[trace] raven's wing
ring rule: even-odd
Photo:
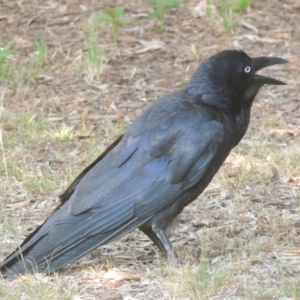
[[[8,257],[1,266],[1,273],[10,268],[13,273],[24,273],[24,262],[17,262],[20,257],[29,260],[25,264],[25,268],[31,270],[31,263],[40,271],[58,269],[80,257],[97,247],[118,238],[143,224],[156,214],[176,201],[186,190],[200,181],[202,176],[212,164],[215,156],[223,145],[224,135],[222,124],[202,113],[201,109],[191,109],[187,111],[173,111],[163,115],[159,121],[151,122],[145,117],[134,123],[115,147],[109,152],[83,176],[76,186],[68,201],[64,202],[29,239],[25,240],[21,247]]]

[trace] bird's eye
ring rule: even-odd
[[[244,70],[245,73],[250,73],[251,69],[251,67],[250,66],[246,66]]]

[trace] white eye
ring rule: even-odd
[[[251,69],[251,68],[252,67],[248,66],[247,67],[246,66],[244,70],[245,72],[246,73],[250,73]]]

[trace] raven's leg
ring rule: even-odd
[[[152,231],[155,236],[155,239],[159,241],[160,245],[166,250],[163,252],[167,252],[168,255],[173,261],[178,263],[178,257],[174,250],[172,245],[165,231],[161,229],[154,224],[153,226],[152,224]],[[159,245],[158,247],[161,249],[161,248]]]
[[[152,229],[153,228],[149,228],[146,230],[140,228],[140,230],[150,238],[159,249],[161,251],[165,253],[167,253],[167,251],[164,245],[160,239]]]

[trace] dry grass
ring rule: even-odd
[[[125,6],[125,16],[131,19],[131,23],[120,30],[117,44],[112,41],[109,26],[96,24],[95,20],[111,2],[105,1],[68,2],[68,6],[59,2],[47,7],[43,1],[24,1],[14,8],[9,1],[4,2],[0,20],[2,28],[0,58],[0,211],[1,260],[13,250],[29,232],[44,221],[58,203],[57,197],[80,171],[92,161],[120,134],[125,130],[142,109],[160,96],[183,85],[201,61],[221,49],[240,46],[252,55],[274,55],[287,58],[291,65],[275,67],[266,73],[287,81],[289,86],[264,88],[253,108],[251,125],[245,138],[231,154],[220,171],[200,198],[185,209],[177,231],[172,240],[182,260],[190,263],[180,268],[173,265],[162,255],[142,233],[135,231],[120,240],[94,251],[92,255],[72,264],[52,276],[28,275],[11,282],[0,279],[0,299],[7,299],[249,299],[299,299],[300,243],[299,207],[300,191],[300,147],[299,24],[298,1],[288,0],[282,5],[273,0],[262,3],[255,1],[246,12],[230,15],[230,20],[242,25],[225,31],[215,2],[209,0],[206,15],[199,18],[198,1],[187,0],[179,9],[166,11],[164,29],[149,21],[146,17],[153,7],[145,1],[118,1],[117,5]],[[5,56],[6,64],[1,61]]]
[[[41,300],[39,299],[51,300],[53,299],[58,300],[63,299],[68,300],[75,299],[80,296],[76,283],[69,278],[65,277],[63,278],[58,276],[52,277],[49,276],[47,277],[37,273],[36,275],[29,275],[25,278],[21,278],[12,282],[4,284],[0,283],[0,294],[2,299],[28,299]]]

